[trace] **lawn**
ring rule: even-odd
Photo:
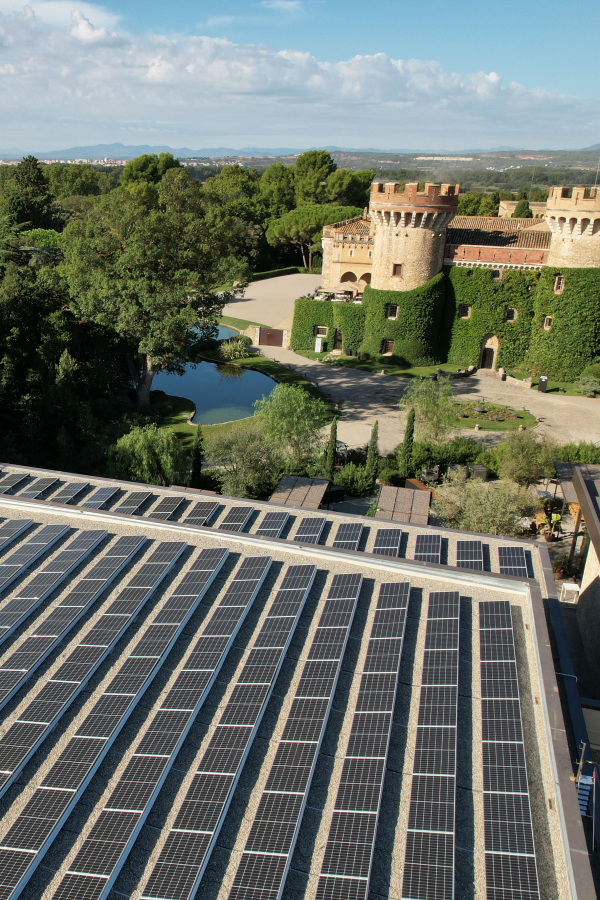
[[[339,365],[368,372],[374,372],[378,373],[385,369],[386,374],[412,378],[430,376],[436,373],[439,368],[445,372],[456,372],[458,367],[453,364],[446,364],[416,367],[404,367],[390,364],[387,360],[358,360],[355,356],[343,356],[336,357]],[[310,359],[321,359],[330,354],[326,353],[317,353],[313,351],[296,351],[297,355]]]
[[[242,331],[251,326],[266,327],[263,323],[258,323],[234,317],[226,316],[222,316],[219,320],[220,325],[233,328],[237,330]]]
[[[566,395],[575,396],[581,396],[582,394],[578,383],[574,383],[554,381],[549,380],[546,393],[559,393],[559,388],[563,388]],[[517,369],[510,369],[506,368],[506,373],[520,380],[524,380],[527,376],[527,374]],[[537,376],[533,378],[533,385],[532,390],[536,390],[539,383],[539,379]]]
[[[516,430],[522,425],[526,428],[536,427],[537,421],[533,415],[524,410],[517,410],[504,406],[481,401],[462,401],[455,404],[459,412],[464,414],[467,418],[456,418],[453,424],[457,427],[465,429],[473,428],[478,423],[481,431],[505,431]]]

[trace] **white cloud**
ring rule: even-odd
[[[0,0],[0,117],[3,123],[1,144],[29,149],[46,149],[100,142],[160,143],[197,148],[216,145],[297,146],[332,144],[360,147],[455,147],[507,145],[525,146],[584,146],[598,141],[599,104],[502,81],[498,73],[475,72],[465,75],[445,71],[437,61],[391,58],[383,53],[355,57],[333,64],[292,48],[278,51],[263,45],[238,45],[222,38],[114,35],[115,20],[99,6],[65,0],[33,0],[30,11],[9,7],[11,0]]]
[[[301,0],[262,0],[261,5],[264,7],[285,12],[296,12],[302,10],[302,5]]]

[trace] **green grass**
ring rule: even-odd
[[[258,323],[234,317],[226,316],[221,316],[219,320],[219,325],[230,327],[241,331],[251,326],[264,327],[269,327],[262,323]]]
[[[558,388],[564,388],[564,394],[571,396],[582,396],[578,383],[562,382],[549,380],[546,393],[558,393]],[[517,369],[506,368],[506,373],[520,380],[524,380],[527,376],[527,374]],[[531,390],[536,390],[539,383],[539,376],[533,377],[533,386]]]
[[[480,401],[462,401],[455,404],[461,411],[466,413],[470,418],[462,419],[457,417],[454,421],[454,426],[464,429],[474,429],[475,424],[479,424],[481,431],[506,431],[517,430],[521,424],[526,428],[534,428],[538,421],[532,414],[524,410],[517,410],[501,405]],[[507,416],[504,421],[492,421],[492,415]],[[474,407],[481,407],[485,409],[485,413],[478,413],[474,411]]]
[[[416,367],[404,367],[390,364],[387,360],[359,360],[355,357],[342,355],[336,358],[339,365],[363,371],[379,373],[384,369],[388,375],[407,377],[421,377],[430,376],[436,373],[438,368],[445,372],[455,372],[458,367],[453,364],[446,364]],[[317,353],[313,351],[296,351],[297,355],[310,359],[321,359],[330,354],[326,353]]]
[[[187,423],[187,418],[194,413],[195,408],[193,402],[183,397],[169,395],[163,395],[160,402],[171,405],[172,411],[165,415],[157,417],[157,424],[161,427],[169,428],[182,442],[186,449],[191,448],[194,433],[196,429],[195,425]]]

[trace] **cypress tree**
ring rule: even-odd
[[[330,435],[326,451],[325,466],[325,476],[329,481],[333,482],[336,457],[337,435],[337,418],[334,417],[331,426]]]
[[[400,477],[405,478],[409,477],[413,450],[414,433],[416,413],[412,406],[408,414],[406,427],[401,451],[398,463],[398,473]]]
[[[378,422],[377,419],[372,428],[371,439],[369,444],[366,462],[366,477],[374,484],[377,474],[378,464]]]
[[[198,425],[195,432],[193,442],[191,453],[191,466],[190,487],[196,488],[200,488],[201,482],[201,471],[203,455],[203,435],[201,425]]]

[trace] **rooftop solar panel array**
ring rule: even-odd
[[[301,519],[299,527],[294,537],[294,541],[309,544],[318,544],[326,522],[326,518],[314,516]]]
[[[216,501],[205,501],[195,503],[185,520],[185,525],[203,526],[208,524],[215,513],[219,505]]]
[[[19,537],[33,525],[33,520],[29,519],[19,519],[15,520],[5,520],[0,526],[0,551],[3,550]]]
[[[457,540],[457,566],[459,567],[483,571],[484,566],[483,553],[483,543],[479,540]]]
[[[257,535],[266,537],[279,538],[290,517],[289,513],[285,512],[267,512],[264,517],[256,533]]]
[[[50,613],[43,621],[33,627],[32,631],[18,649],[5,660],[0,670],[0,709],[4,706],[73,627],[145,543],[147,538],[139,536],[125,536],[117,539],[92,569],[77,583],[75,587]]]
[[[77,729],[3,838],[0,850],[0,894],[6,898],[18,896],[38,865],[141,696],[147,684],[156,673],[188,619],[169,626],[159,624],[160,615],[147,628],[132,652]],[[150,581],[154,587],[161,581],[187,546],[183,543],[161,544],[144,568],[149,571],[135,575],[131,583],[142,582],[141,591],[146,592]],[[85,649],[105,651],[107,637],[114,644],[114,638],[131,619],[119,611],[127,602],[121,594],[103,618],[115,620],[102,628],[99,622],[85,637]],[[48,730],[50,720],[55,718],[56,702],[40,702],[39,696],[30,706],[22,719],[37,738]],[[125,690],[121,677],[132,668],[141,673],[137,686],[129,684]],[[177,607],[177,601],[170,597],[161,611],[163,615],[171,602]],[[104,831],[104,840],[110,840],[110,824]]]
[[[52,497],[52,502],[57,503],[70,504],[77,495],[81,493],[84,489],[88,487],[88,482],[69,482],[62,487],[57,494]]]
[[[316,573],[316,565],[289,567],[276,595],[215,730],[198,766],[195,775],[142,894],[142,898],[168,900],[186,900],[194,895],[216,841],[240,773],[253,740]]]
[[[58,900],[76,900],[83,895],[89,900],[106,897],[174,761],[176,756],[214,681],[229,649],[270,568],[271,557],[257,557],[244,560],[197,642],[187,663],[172,676],[163,693],[163,698],[144,725],[139,739],[110,796],[53,895]],[[159,618],[162,626],[169,621],[181,630],[220,569],[229,553],[225,548],[203,550],[169,602],[172,611],[163,610]],[[106,841],[110,842],[110,851],[106,849]]]
[[[66,534],[71,530],[67,525],[48,525],[41,528],[28,540],[1,562],[0,567],[0,591],[3,591],[28,569],[31,564],[37,560],[53,546]],[[0,623],[1,621],[2,611],[0,611]],[[0,625],[0,635],[2,634]]]
[[[440,534],[431,533],[417,535],[414,556],[414,560],[435,564],[441,564],[442,538]]]
[[[107,532],[102,530],[90,530],[81,532],[38,573],[33,576],[28,582],[19,588],[17,592],[0,610],[0,644],[4,642],[48,596],[62,584],[73,570],[82,563],[106,536]],[[43,531],[52,543],[70,529],[65,525],[44,526],[39,533],[41,538]],[[18,549],[9,559],[18,559]],[[29,542],[22,548],[25,554]],[[43,552],[48,548],[44,546]]]
[[[123,501],[116,507],[114,511],[122,514],[135,515],[144,503],[152,497],[151,492],[145,491],[138,491],[127,494]]]
[[[303,670],[302,674],[254,820],[229,893],[229,900],[277,900],[285,880],[291,859],[335,689],[362,582],[362,575],[356,574],[334,575]]]
[[[53,728],[57,721],[79,693],[168,573],[187,545],[178,541],[159,545],[94,625],[67,657],[61,666],[44,685],[41,691],[0,739],[0,795],[6,792],[37,748]],[[7,896],[3,887],[7,870],[11,867],[10,856],[6,866],[0,849],[0,896]]]
[[[488,900],[503,897],[525,900],[537,900],[539,894],[519,696],[518,681],[510,603],[506,601],[479,602],[480,669],[481,691],[486,892]]]
[[[399,557],[402,538],[402,531],[399,529],[378,529],[373,548],[373,553],[386,556]]]
[[[410,587],[408,583],[383,583],[381,587],[362,673],[358,697],[317,889],[316,900],[330,900],[333,896],[363,900],[367,898],[377,828],[405,629]]]
[[[9,493],[19,484],[25,480],[29,476],[26,474],[9,474],[0,479],[0,494],[5,494]]]
[[[498,547],[500,573],[504,575],[511,575],[521,577],[528,578],[528,570],[524,548],[520,546],[509,547],[503,546]]]
[[[435,592],[430,594],[429,601],[411,793],[401,897],[405,900],[454,900],[456,757],[458,695],[459,633],[460,598],[457,592]]]
[[[58,479],[55,477],[46,477],[38,479],[19,493],[19,499],[37,499],[45,492],[57,483]]]
[[[170,520],[175,513],[185,501],[185,497],[164,496],[159,502],[147,515],[152,518],[163,520]]]
[[[119,490],[116,486],[104,486],[102,487],[98,487],[89,497],[85,498],[81,505],[83,508],[98,509],[102,509],[106,504]]]
[[[231,506],[225,517],[218,527],[221,529],[236,532],[241,532],[244,528],[254,511],[253,507],[247,506]]]
[[[364,527],[361,523],[342,523],[338,528],[333,544],[333,548],[357,551]]]

